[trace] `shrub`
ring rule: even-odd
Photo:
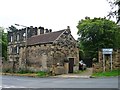
[[[44,77],[48,75],[48,73],[43,71],[39,71],[38,73],[37,71],[37,75],[41,77]]]
[[[33,71],[22,69],[20,69],[17,73],[23,74],[30,73],[35,73]]]

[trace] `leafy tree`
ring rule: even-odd
[[[79,21],[78,25],[77,26],[78,30],[77,35],[78,33],[79,37],[78,39],[80,48],[84,51],[85,57],[92,59],[93,58],[97,58],[97,54],[99,49],[106,48],[120,48],[120,33],[118,25],[116,23],[105,18],[97,18],[91,19],[88,17],[86,17],[83,21],[83,19]]]
[[[120,0],[107,0],[111,7],[111,11],[109,13],[108,17],[110,18],[115,16],[117,19],[117,23],[120,22]],[[118,7],[116,11],[115,7],[118,6]]]
[[[4,57],[6,61],[7,59],[7,33],[4,32],[4,28],[0,27],[0,35],[1,33],[0,37],[1,35],[0,40],[0,45],[2,48],[0,51],[2,51],[1,53],[2,57]]]

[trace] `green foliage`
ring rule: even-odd
[[[7,33],[4,32],[4,28],[0,27],[0,35],[1,33],[0,37],[1,35],[0,40],[0,46],[2,46],[2,51],[1,49],[2,53],[1,56],[2,54],[2,58],[3,56],[6,61],[7,59],[7,43],[8,45],[7,38]]]
[[[79,51],[79,56],[82,61],[85,57],[85,54],[83,50],[81,48]]]
[[[23,74],[37,74],[37,76],[42,77],[44,77],[48,75],[48,73],[43,71],[36,72],[28,70],[22,69],[21,69],[16,73]]]
[[[38,76],[43,77],[48,76],[48,73],[43,71],[39,71],[37,74]]]
[[[16,73],[22,74],[33,73],[35,73],[33,71],[22,69],[21,69]]]
[[[118,70],[114,70],[112,71],[111,71],[107,72],[109,71],[105,72],[94,73],[92,76],[101,77],[108,76],[106,77],[113,76],[120,76],[120,71]]]
[[[78,40],[79,42],[80,49],[84,51],[85,57],[93,59],[91,58],[97,58],[97,54],[99,49],[106,48],[120,48],[120,27],[118,27],[118,26],[115,22],[108,20],[105,18],[97,18],[91,19],[88,17],[86,17],[83,21],[83,19],[79,21],[78,26],[77,24],[78,31],[77,33],[79,36]]]

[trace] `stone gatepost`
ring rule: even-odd
[[[64,65],[65,70],[65,74],[68,74],[69,67],[69,63],[67,62],[65,62]]]
[[[120,68],[120,48],[119,50],[117,49],[118,50],[113,50],[112,57],[108,54],[103,56],[102,51],[99,51],[98,54],[98,62],[93,62],[93,72],[100,72],[107,71],[116,70]],[[112,62],[111,64],[111,60],[112,58]],[[104,57],[104,61],[103,59]],[[112,66],[111,67],[111,65],[112,65]]]

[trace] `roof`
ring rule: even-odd
[[[33,45],[37,44],[50,43],[54,42],[65,30],[59,30],[61,31],[52,32],[43,34],[37,35],[30,37],[27,41],[27,45]]]

